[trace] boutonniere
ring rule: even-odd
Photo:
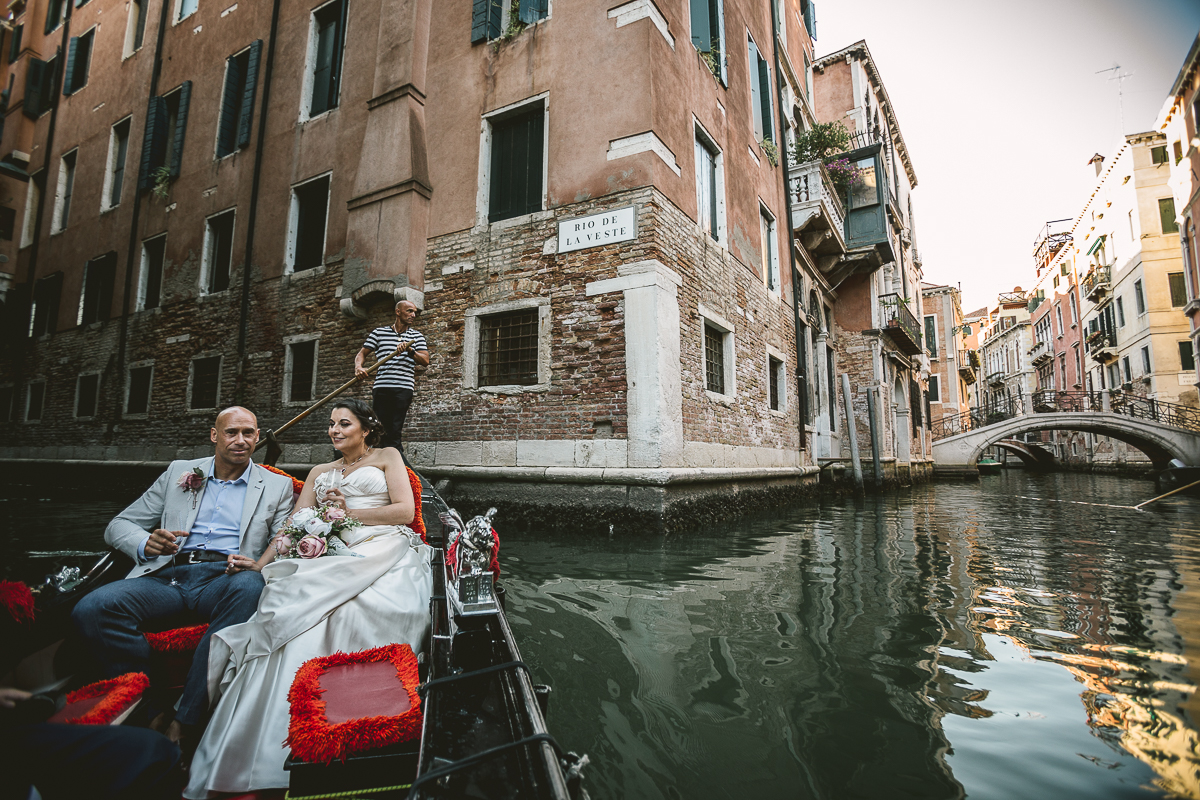
[[[177,483],[178,487],[182,490],[192,492],[192,508],[196,508],[198,493],[206,481],[206,477],[203,471],[198,467],[194,467],[192,471],[182,474]]]

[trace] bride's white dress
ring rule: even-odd
[[[194,757],[184,797],[198,799],[217,793],[288,787],[289,779],[284,767],[289,716],[287,695],[297,669],[308,659],[403,642],[419,653],[429,622],[429,605],[432,583],[429,548],[405,526],[362,526],[349,532],[347,544],[364,558],[341,556],[276,561],[263,568],[265,585],[255,616],[243,624],[230,627],[212,635],[209,665],[209,698],[218,704]],[[361,467],[340,482],[349,509],[381,507],[390,503],[385,476],[378,467]],[[341,475],[332,470],[317,477],[317,496]]]

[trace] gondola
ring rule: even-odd
[[[358,753],[327,763],[288,758],[291,785],[286,795],[293,800],[326,796],[377,798],[543,798],[547,800],[578,800],[586,797],[579,773],[588,759],[562,752],[546,728],[545,717],[549,688],[535,685],[520,653],[503,608],[504,588],[486,574],[486,592],[494,592],[495,604],[462,602],[462,579],[447,562],[447,550],[458,534],[449,509],[434,487],[421,478],[421,504],[428,542],[434,547],[434,585],[430,607],[431,625],[419,671],[422,719],[419,739]],[[119,553],[30,553],[27,584],[36,587],[34,625],[5,624],[5,673],[0,682],[59,696],[83,682],[70,674],[78,660],[68,638],[70,610],[86,593],[127,573],[129,565]],[[247,795],[262,799],[286,796],[282,789]]]
[[[1190,486],[1184,494],[1189,494],[1193,496],[1200,496],[1200,485],[1196,485],[1200,480],[1200,466],[1188,466],[1178,459],[1172,459],[1168,467],[1156,476],[1156,488],[1159,493],[1169,492]]]

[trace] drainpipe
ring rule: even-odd
[[[127,245],[127,256],[122,300],[121,319],[116,365],[116,375],[119,381],[123,376],[128,344],[133,286],[134,267],[139,250],[140,214],[144,192],[138,189],[136,180],[134,183],[134,193],[129,237]],[[160,17],[153,57],[153,68],[145,106],[148,110],[151,99],[157,95],[159,81],[162,69],[162,55],[165,33],[168,27],[168,9],[169,3],[163,0],[160,9]],[[115,419],[120,422],[124,412],[123,403],[118,402]]]
[[[257,208],[259,199],[266,127],[270,98],[270,93],[281,0],[273,0],[271,23],[263,81],[263,89],[256,143],[251,195],[247,223],[247,238],[244,262],[238,340],[238,366],[235,399],[238,404],[243,403],[246,390],[244,375],[245,371],[249,316],[254,239],[256,231]]]
[[[789,257],[793,292],[794,338],[795,343],[798,420],[798,435],[799,449],[804,450],[806,443],[805,422],[808,408],[807,397],[806,354],[801,332],[799,306],[801,302],[799,273],[796,261],[793,221],[791,209],[791,193],[788,178],[788,164],[790,159],[783,144],[785,125],[783,88],[780,61],[778,52],[779,48],[777,10],[775,2],[771,2],[772,50],[778,107],[777,138],[781,140],[777,145],[781,155],[784,207],[787,224]]]

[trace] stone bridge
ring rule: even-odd
[[[938,473],[976,474],[975,465],[985,449],[1028,432],[1054,430],[1090,432],[1126,442],[1144,452],[1158,470],[1164,468],[1174,457],[1190,465],[1200,465],[1200,410],[1141,398],[1111,397],[1105,392],[1090,395],[1083,393],[1040,393],[1022,403],[1021,398],[1003,410],[987,409],[941,420],[934,428],[933,456]],[[1016,453],[1019,448],[1007,447]]]

